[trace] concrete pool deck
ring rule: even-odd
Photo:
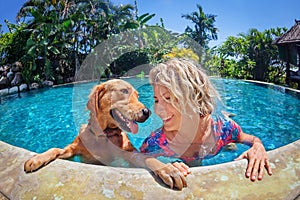
[[[231,162],[217,165],[191,168],[192,173],[187,178],[188,187],[180,191],[173,190],[168,188],[161,183],[145,169],[135,168],[119,168],[95,165],[91,165],[64,160],[57,160],[36,172],[27,174],[23,170],[23,165],[25,161],[31,157],[34,153],[24,149],[16,147],[0,141],[0,200],[13,199],[11,200],[26,199],[116,199],[214,199],[282,199],[286,200],[295,199],[300,199],[300,139],[298,141],[274,150],[268,152],[269,157],[273,171],[273,176],[265,175],[262,181],[252,182],[244,177],[247,161],[245,160]]]

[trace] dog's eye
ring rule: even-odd
[[[129,93],[127,89],[121,89],[121,92],[125,94],[128,94]]]

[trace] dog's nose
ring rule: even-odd
[[[151,114],[151,111],[147,108],[142,108],[144,109],[140,110],[139,114],[138,119],[135,120],[138,122],[142,122],[146,121]]]
[[[144,109],[140,110],[138,117],[136,120],[138,122],[143,122],[148,119],[149,115],[150,117],[151,111],[147,108],[142,108]]]
[[[142,111],[144,116],[147,117],[149,117],[151,113],[151,112],[148,108],[144,108]]]

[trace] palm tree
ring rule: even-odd
[[[270,67],[275,60],[277,60],[277,51],[278,51],[276,46],[272,45],[272,43],[276,37],[278,37],[281,32],[280,29],[276,28],[278,29],[273,29],[267,30],[260,32],[256,29],[250,29],[248,33],[249,34],[240,34],[240,37],[242,37],[247,41],[247,45],[246,50],[249,59],[255,62],[255,65],[253,71],[253,78],[256,80],[265,81],[267,77],[268,68]]]
[[[58,81],[58,77],[63,76],[65,69],[69,66],[67,57],[70,54],[69,47],[67,28],[69,26],[68,19],[66,19],[66,13],[61,11],[65,10],[65,6],[71,5],[64,0],[58,2],[54,0],[46,0],[42,1],[38,0],[28,0],[21,8],[17,16],[17,20],[23,19],[27,24],[23,31],[29,33],[25,47],[26,53],[22,58],[24,66],[24,73],[35,75],[41,77],[42,74],[46,79]],[[61,63],[62,59],[68,62]],[[29,73],[29,71],[33,71],[33,73]]]
[[[190,14],[185,14],[181,16],[186,19],[191,21],[194,25],[194,29],[188,26],[185,30],[186,35],[187,34],[193,39],[197,42],[203,47],[207,48],[208,42],[211,40],[217,40],[217,33],[218,29],[214,26],[216,15],[210,14],[205,14],[201,6],[197,4],[198,12],[193,12]]]
[[[117,6],[113,5],[110,1],[106,0],[27,0],[20,10],[17,16],[18,21],[24,20],[26,26],[23,31],[28,33],[24,46],[26,52],[23,58],[24,65],[29,75],[46,75],[47,78],[51,77],[57,80],[58,77],[63,77],[67,74],[73,73],[75,77],[80,67],[80,65],[88,54],[98,45],[113,35],[129,29],[134,29],[146,26],[146,23],[155,15],[144,14],[139,17],[133,15],[134,6],[129,4]],[[35,64],[42,59],[42,65]]]
[[[257,29],[252,28],[245,34],[239,34],[238,37],[230,36],[218,49],[219,54],[222,59],[226,59],[236,57],[233,59],[236,63],[232,72],[231,76],[238,78],[253,79],[263,81],[267,81],[278,82],[280,78],[282,70],[282,64],[278,58],[278,50],[276,46],[271,44],[275,38],[281,35],[286,29],[279,28],[266,30],[260,33]]]

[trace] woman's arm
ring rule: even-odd
[[[252,147],[239,156],[236,160],[244,159],[245,157],[248,161],[248,164],[246,172],[246,177],[251,179],[251,181],[255,181],[257,177],[258,180],[262,180],[264,171],[264,167],[266,169],[269,175],[272,175],[272,171],[267,155],[267,153],[260,139],[252,135],[251,135],[241,132],[239,137],[238,142],[246,144]]]

